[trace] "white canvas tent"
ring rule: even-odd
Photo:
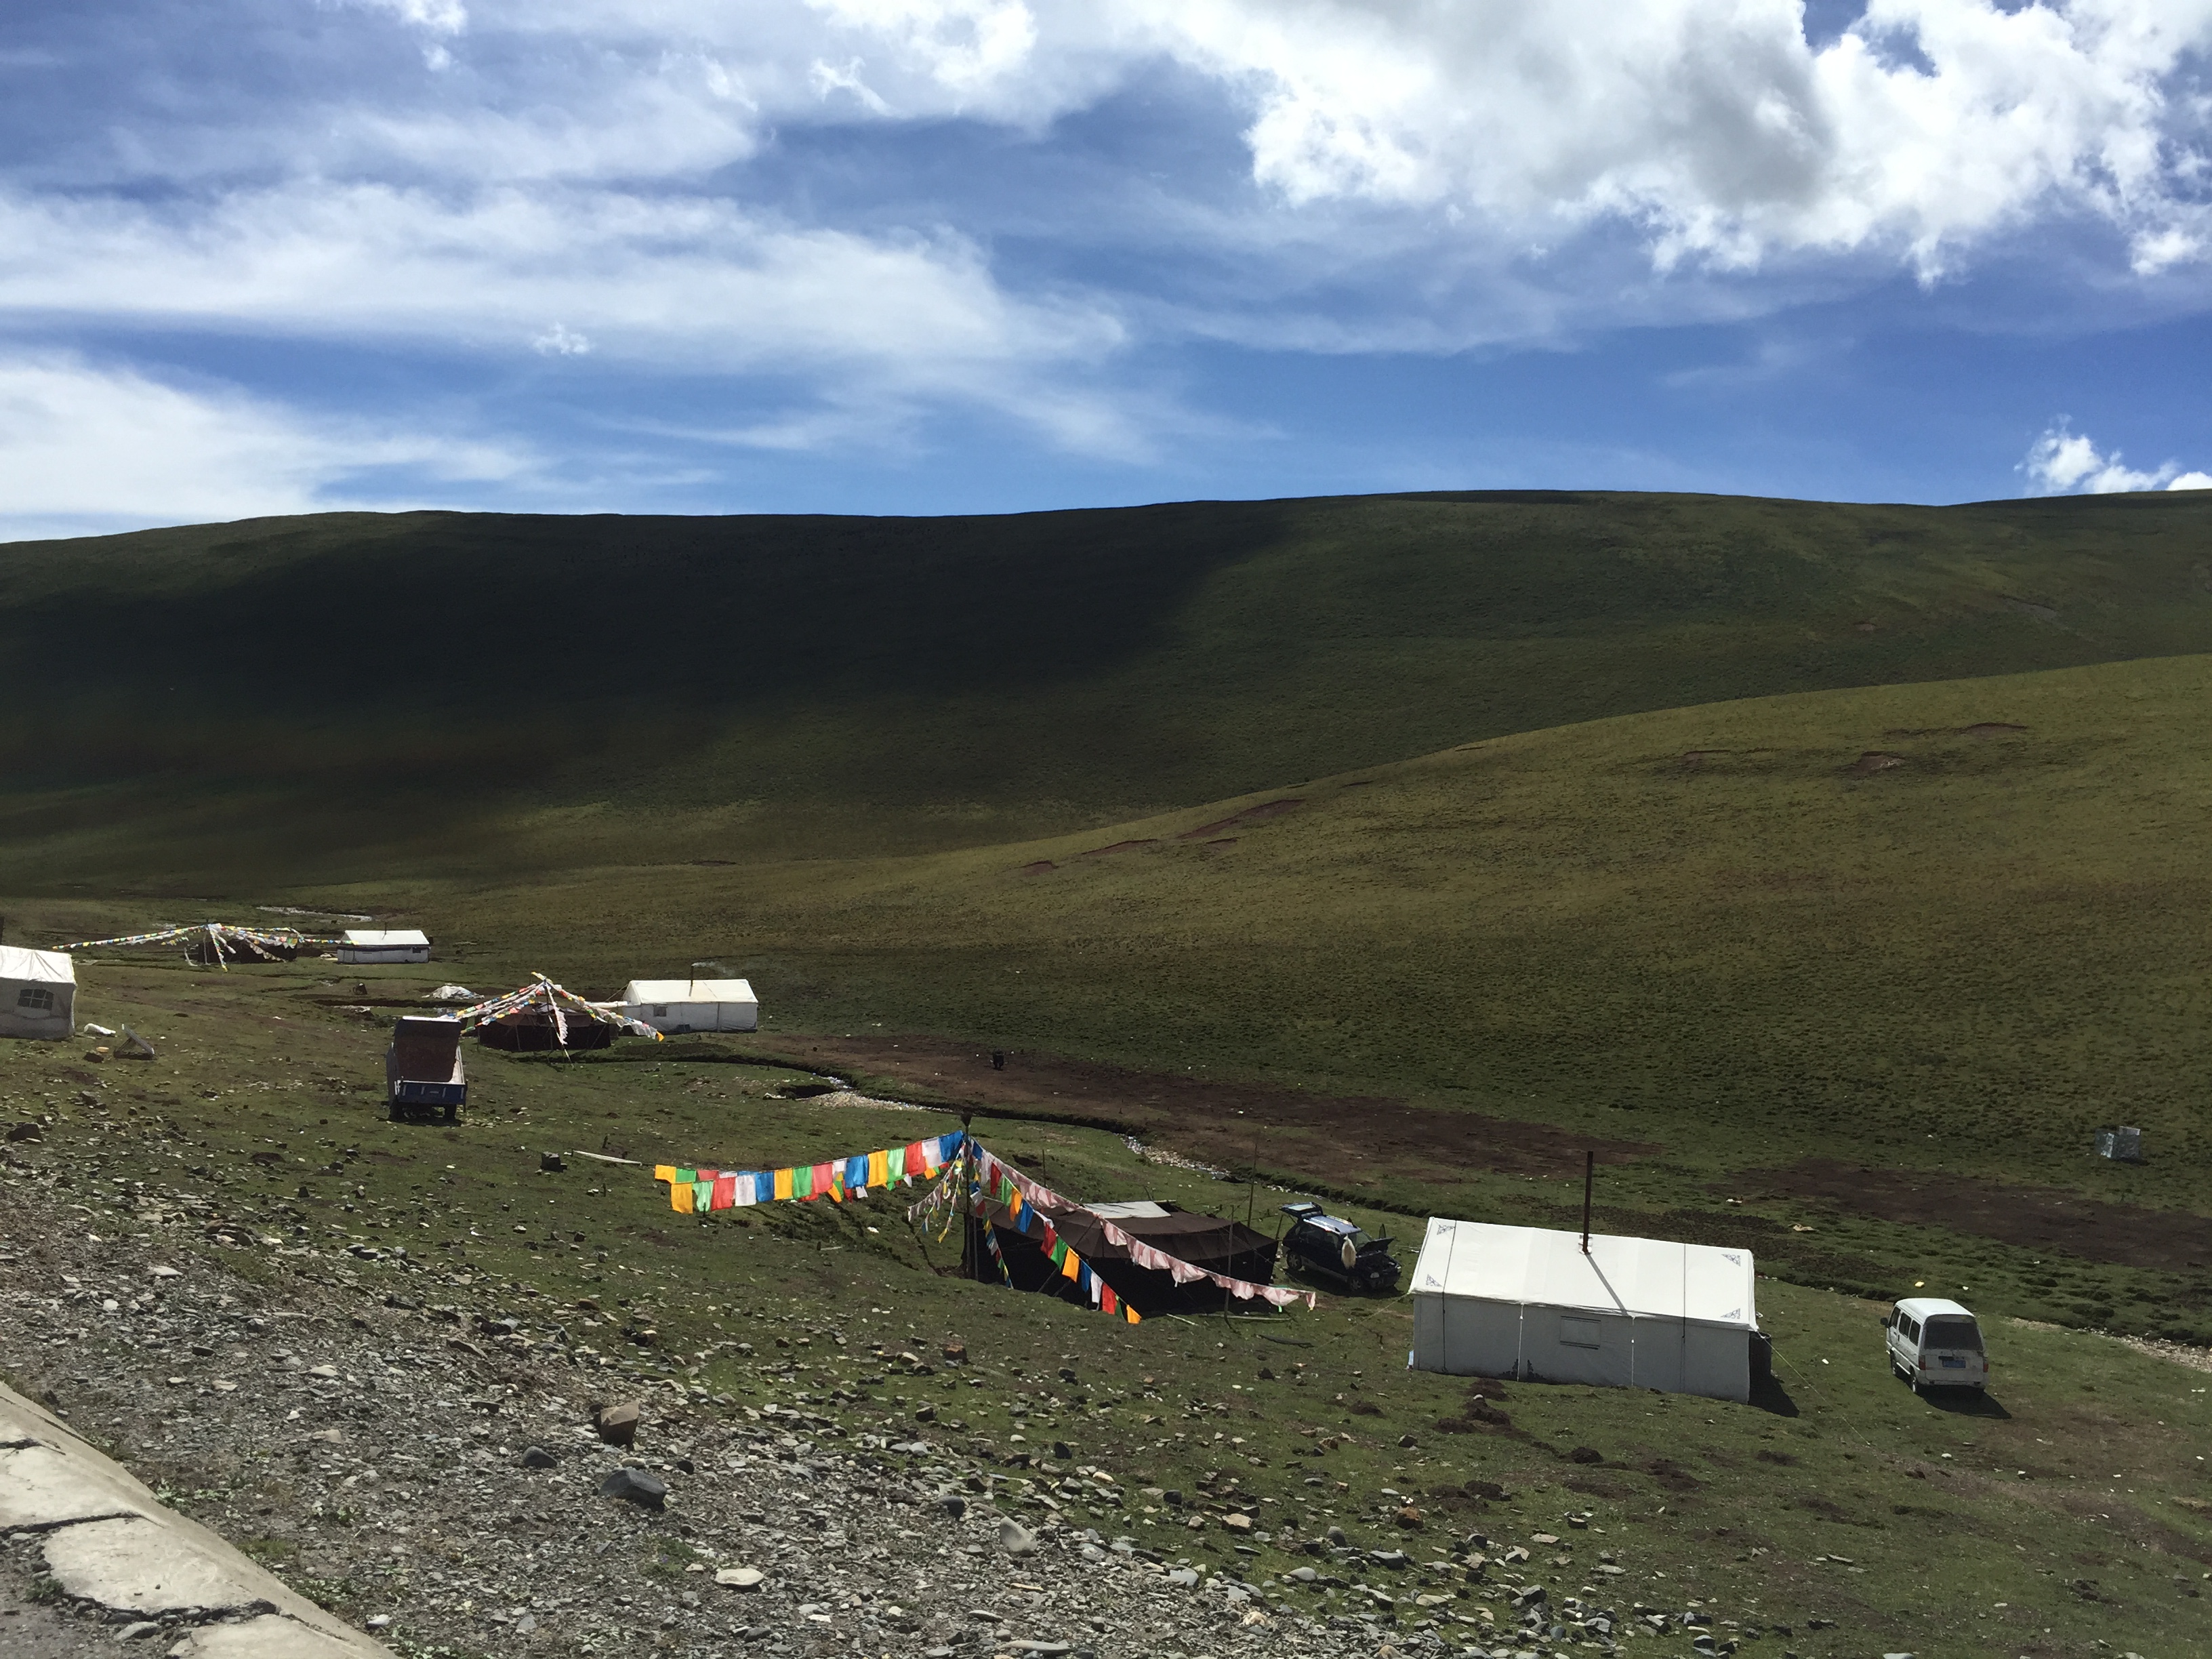
[[[623,998],[623,1012],[631,1019],[643,1023],[665,1034],[698,1031],[752,1031],[758,1028],[758,1002],[748,981],[738,978],[724,980],[640,981],[629,982]]]
[[[418,963],[429,961],[431,945],[426,935],[419,930],[346,930],[341,936],[337,957],[341,963]]]
[[[1585,1255],[1580,1234],[1432,1218],[1409,1287],[1414,1304],[1413,1368],[1449,1373],[1646,1388],[1746,1401],[1765,1349],[1757,1331],[1753,1258],[1748,1250],[1594,1234]]]
[[[73,959],[64,953],[0,946],[0,1035],[56,1039],[69,1038],[75,1031],[74,1001],[76,985]]]

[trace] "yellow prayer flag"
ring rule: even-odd
[[[672,1202],[673,1210],[682,1212],[695,1212],[695,1185],[689,1182],[676,1182],[672,1185]]]
[[[659,1182],[673,1182],[676,1178],[676,1165],[656,1165],[653,1171],[653,1179]]]
[[[1061,1267],[1061,1275],[1072,1281],[1078,1280],[1082,1264],[1078,1255],[1072,1249],[1067,1253]]]
[[[890,1178],[889,1169],[889,1153],[887,1150],[872,1152],[868,1156],[868,1170],[867,1183],[872,1188],[888,1185]]]
[[[792,1199],[793,1170],[790,1168],[782,1168],[775,1170],[774,1176],[774,1196],[775,1200],[785,1200]]]

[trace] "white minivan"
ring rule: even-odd
[[[1897,1302],[1885,1322],[1887,1351],[1892,1370],[1918,1390],[1931,1387],[1984,1388],[1990,1370],[1982,1335],[1972,1311],[1948,1299],[1913,1297]]]

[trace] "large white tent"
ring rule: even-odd
[[[1742,1401],[1749,1399],[1755,1369],[1763,1369],[1764,1341],[1757,1331],[1753,1259],[1749,1250],[1593,1234],[1585,1253],[1578,1233],[1432,1218],[1409,1287],[1414,1304],[1413,1368],[1455,1374],[1647,1388]]]
[[[432,944],[420,930],[346,930],[341,936],[337,957],[340,963],[416,963],[429,961]]]
[[[697,1031],[752,1031],[758,1028],[758,1002],[747,980],[726,980],[645,981],[629,982],[623,994],[622,1010],[625,1016],[666,1034]]]
[[[0,946],[0,1035],[56,1039],[70,1037],[74,1031],[75,963],[66,953]]]

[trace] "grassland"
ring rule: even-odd
[[[2212,650],[2212,505],[2186,494],[1929,509],[1624,495],[1434,495],[1173,506],[992,519],[556,519],[453,514],[329,515],[0,548],[0,652],[35,693],[0,744],[0,890],[209,893],[249,882],[571,868],[605,862],[924,853],[1094,827],[1504,735],[1637,712],[1825,688],[1928,681]]]
[[[252,1275],[357,1284],[516,1322],[533,1343],[604,1357],[611,1388],[682,1389],[797,1408],[854,1433],[910,1426],[926,1404],[939,1437],[1069,1454],[1115,1472],[1128,1506],[1086,1514],[1033,1472],[1008,1471],[1006,1501],[1134,1536],[1167,1555],[1279,1580],[1299,1540],[1335,1523],[1360,1545],[1413,1553],[1396,1617],[1413,1623],[1417,1590],[1451,1594],[1463,1576],[1421,1565],[1476,1530],[1503,1547],[1564,1538],[1452,1607],[1512,1620],[1495,1586],[1531,1577],[1607,1606],[1708,1609],[1720,1635],[1817,1658],[1901,1649],[1942,1655],[2181,1654],[2198,1644],[2212,1533],[2212,1376],[2128,1352],[2106,1339],[1992,1318],[1995,1403],[1980,1409],[1916,1399],[1885,1373],[1871,1304],[1762,1280],[1761,1319],[1778,1338],[1781,1387],[1752,1407],[1577,1387],[1480,1384],[1510,1420],[1454,1434],[1469,1383],[1406,1371],[1404,1304],[1339,1302],[1277,1320],[1158,1318],[1134,1328],[1060,1304],[939,1277],[951,1248],[910,1233],[896,1203],[781,1207],[704,1221],[672,1215],[645,1174],[571,1158],[566,1173],[541,1173],[539,1152],[604,1149],[746,1165],[856,1150],[948,1126],[949,1117],[776,1099],[794,1073],[745,1064],[726,1042],[636,1064],[552,1065],[472,1051],[472,1105],[455,1128],[384,1122],[374,1088],[382,1029],[329,1001],[354,989],[328,965],[229,974],[147,963],[95,969],[91,1012],[152,1035],[159,1060],[93,1066],[43,1044],[0,1045],[0,1109],[47,1122],[44,1140],[8,1147],[10,1171],[80,1203],[87,1227],[145,1236]],[[1062,1124],[987,1124],[997,1149],[1087,1194],[1169,1196],[1218,1206],[1226,1191],[1200,1176],[1139,1163],[1115,1136]],[[973,1363],[926,1378],[886,1374],[875,1346],[924,1350],[961,1338]],[[397,1000],[427,990],[433,971],[373,970],[372,994]],[[1231,1509],[1255,1513],[1267,1540],[1243,1547],[1218,1522]],[[344,1254],[405,1248],[430,1276]],[[1330,1609],[1351,1599],[1283,1582],[1280,1593]],[[1632,1646],[1686,1650],[1682,1631]],[[1392,1518],[1409,1498],[1423,1523],[1407,1531]]]
[[[2212,1143],[2202,1101],[2212,770],[2212,503],[2152,498],[1921,510],[1617,497],[1419,497],[898,526],[841,521],[489,521],[439,515],[271,523],[11,550],[0,639],[52,698],[43,731],[20,729],[0,807],[8,942],[34,944],[283,902],[428,927],[441,960],[375,988],[410,996],[447,977],[494,989],[538,969],[596,993],[713,960],[761,988],[765,1029],[739,1049],[569,1066],[483,1058],[469,1122],[451,1134],[375,1121],[376,1026],[331,1007],[356,972],[88,963],[87,1014],[132,1019],[165,1046],[143,1083],[16,1044],[0,1048],[0,1104],[46,1114],[73,1181],[112,1152],[183,1170],[301,1244],[402,1237],[449,1254],[472,1291],[546,1307],[626,1284],[679,1357],[669,1375],[869,1417],[883,1401],[827,1354],[837,1337],[963,1333],[1005,1370],[959,1408],[978,1434],[1074,1431],[1162,1487],[1232,1467],[1267,1498],[1372,1526],[1382,1487],[1422,1493],[1437,1522],[1533,1532],[1586,1507],[1654,1603],[1708,1589],[1743,1623],[1838,1626],[1799,1652],[2186,1650],[2211,1553],[2201,1378],[2094,1332],[2212,1342]],[[939,1279],[901,1224],[811,1209],[704,1225],[673,1219],[645,1185],[534,1173],[542,1146],[757,1165],[911,1137],[926,1115],[841,1113],[769,1097],[809,1066],[926,1103],[983,1102],[1001,1148],[1086,1196],[1162,1194],[1219,1207],[1226,1188],[1132,1159],[1118,1128],[1396,1224],[1433,1212],[1558,1224],[1577,1212],[1579,1147],[1601,1149],[1600,1224],[1751,1244],[1790,1398],[1753,1413],[1569,1389],[1515,1389],[1510,1436],[1437,1437],[1462,1389],[1402,1373],[1403,1309],[1334,1305],[1303,1324],[1126,1328]],[[2001,1329],[1999,1413],[1966,1419],[1886,1384],[1867,1301],[1917,1288],[1961,1295]],[[814,1372],[774,1373],[728,1346],[756,1319],[823,1346]],[[2088,1155],[2093,1128],[2141,1124],[2151,1161],[2126,1169]],[[1043,1381],[1068,1356],[1109,1377],[1079,1407]],[[341,651],[361,640],[408,641],[419,672]],[[1279,1474],[1349,1429],[1317,1476]]]

